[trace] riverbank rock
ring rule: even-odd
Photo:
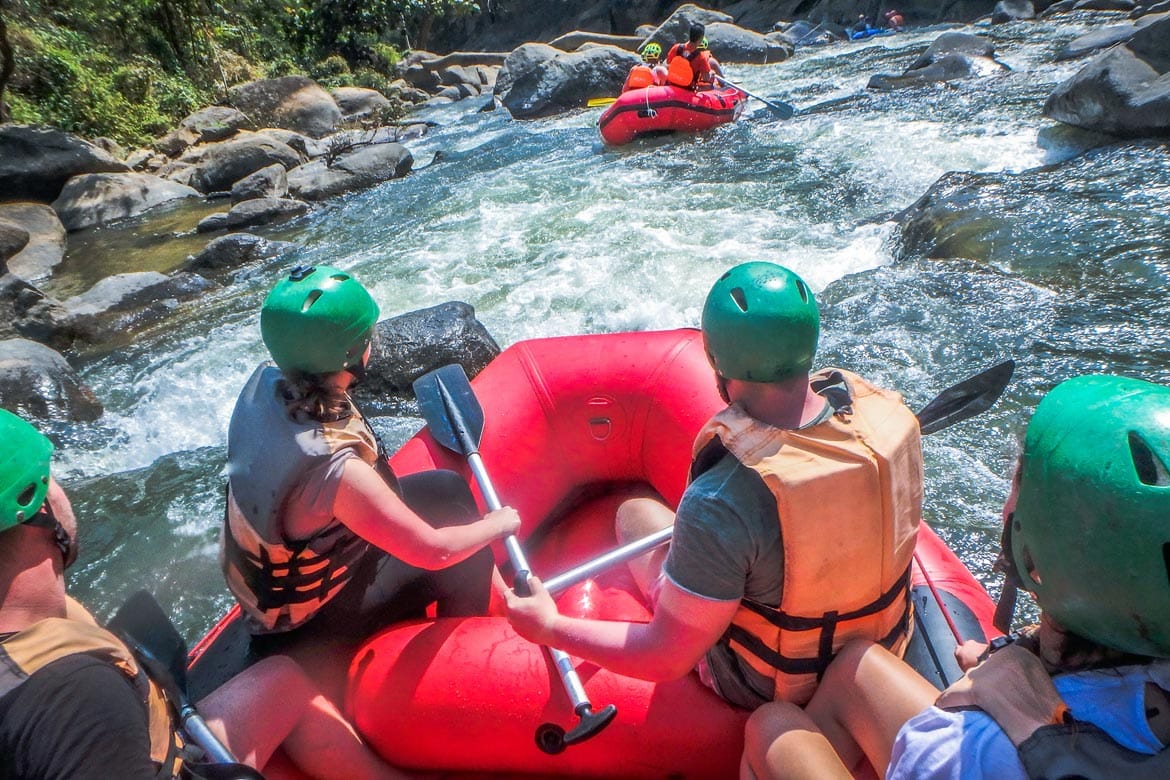
[[[30,234],[22,228],[14,224],[0,219],[0,267],[6,268],[8,260],[18,254],[29,244]]]
[[[7,225],[14,226],[27,236],[26,246],[9,256],[0,248],[0,266],[6,265],[8,271],[26,281],[35,281],[50,276],[63,259],[66,246],[66,230],[51,207],[40,203],[16,202],[12,203],[0,203],[0,226]]]
[[[467,303],[453,301],[379,321],[377,325],[377,335],[367,370],[367,378],[358,388],[358,396],[377,397],[390,393],[409,392],[413,381],[426,372],[450,363],[462,363],[469,376],[474,376],[500,353],[500,347],[475,316],[474,308]]]
[[[230,104],[244,113],[260,126],[282,128],[295,131],[313,138],[320,138],[330,133],[341,119],[341,111],[332,97],[313,80],[303,75],[291,75],[278,78],[255,81],[232,88],[227,95]]]
[[[231,188],[231,200],[234,205],[243,201],[260,198],[284,198],[288,193],[288,186],[287,173],[283,165],[274,163],[251,174],[234,183]]]
[[[561,53],[557,49],[541,44],[526,44],[510,54],[496,82],[495,95],[515,119],[530,119],[544,117],[584,107],[588,99],[618,94],[631,67],[641,61],[637,55],[611,46],[600,46],[570,53]]]
[[[140,173],[97,173],[77,176],[69,180],[52,206],[66,229],[71,232],[138,215],[160,205],[184,198],[199,197],[199,193],[193,188],[148,174]]]
[[[225,214],[213,214],[200,221],[196,227],[197,233],[202,233],[259,226],[287,221],[309,211],[310,205],[300,200],[268,197],[246,200],[235,205]]]
[[[251,233],[240,232],[218,237],[210,242],[198,253],[189,257],[183,266],[183,270],[206,276],[232,270],[252,262],[271,259],[295,250],[298,246],[288,242],[272,241]]]
[[[91,173],[129,172],[130,168],[107,152],[78,137],[56,129],[24,125],[0,124],[0,201],[30,201],[50,203],[58,197],[66,182],[74,176]]]
[[[37,287],[11,273],[0,274],[0,338],[27,338],[58,349],[65,349],[72,345],[75,335],[71,317],[59,301],[48,296]]]
[[[63,356],[46,346],[24,339],[8,339],[0,341],[0,406],[24,417],[65,422],[92,422],[103,414],[103,407],[89,387],[85,385]]]
[[[202,152],[194,163],[195,169],[191,175],[191,186],[204,193],[226,191],[236,182],[257,171],[273,164],[279,164],[287,170],[300,165],[303,159],[299,153],[287,144],[268,136],[257,134],[246,138],[213,145]],[[185,157],[182,162],[191,162]]]
[[[1170,16],[1158,20],[1135,32],[1126,44],[1116,46],[1096,56],[1081,70],[1059,86],[1047,99],[1043,111],[1044,115],[1070,125],[1122,137],[1170,136]]]
[[[339,87],[331,90],[330,93],[341,112],[343,120],[352,120],[380,112],[390,108],[391,102],[381,93],[373,89],[357,87]]]
[[[1054,58],[1059,61],[1078,58],[1095,53],[1121,42],[1128,41],[1140,28],[1139,24],[1131,23],[1130,24],[1116,25],[1090,31],[1068,43]]]
[[[952,32],[942,34],[901,75],[875,74],[868,82],[868,89],[887,91],[970,77],[1006,70],[1005,66],[994,59],[994,45],[986,39],[965,33]]]
[[[1131,0],[1062,0],[1049,6],[1041,15],[1045,18],[1056,14],[1076,11],[1133,11],[1137,5]]]
[[[246,129],[253,130],[257,128],[252,119],[239,109],[229,106],[211,106],[199,110],[185,117],[180,123],[180,128],[190,131],[195,137],[195,143],[212,143],[226,140],[241,130]]]
[[[357,189],[367,188],[388,180],[405,176],[413,166],[413,155],[400,143],[379,143],[360,147],[339,156],[330,163],[323,159],[314,160],[289,172],[288,183],[290,194],[297,198],[310,201],[319,201]]]
[[[86,292],[65,300],[62,305],[71,316],[78,339],[104,347],[123,340],[129,336],[163,320],[177,309],[181,302],[197,297],[219,285],[201,275],[181,271],[169,276],[156,272],[142,272],[118,274],[104,278]]]

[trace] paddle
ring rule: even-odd
[[[264,780],[263,775],[255,769],[239,763],[208,726],[189,699],[186,679],[187,646],[167,615],[149,592],[143,590],[131,595],[109,622],[107,628],[120,636],[129,647],[150,678],[163,688],[182,731],[206,753],[209,760],[217,766],[199,767],[200,777],[245,780]]]
[[[599,98],[588,99],[586,106],[591,108],[609,105],[614,103],[618,99],[615,97],[603,97]]]
[[[974,416],[990,408],[1003,392],[1012,377],[1015,365],[1013,360],[1007,360],[942,391],[916,414],[922,434],[932,433]],[[670,541],[673,531],[673,527],[667,527],[603,554],[545,581],[545,586],[550,594],[557,595],[568,588],[613,566],[635,558]],[[959,632],[932,583],[927,582],[958,643],[963,642]],[[916,554],[915,558],[921,569],[921,563]]]
[[[478,451],[484,424],[483,412],[461,364],[450,364],[434,370],[415,380],[413,387],[420,409],[434,439],[443,446],[465,457],[490,510],[496,510],[502,507]],[[554,662],[579,722],[569,733],[555,724],[543,724],[537,729],[536,740],[540,749],[549,754],[559,753],[568,746],[589,739],[607,726],[617,714],[616,707],[611,704],[595,712],[569,656],[562,651],[549,647],[548,651]],[[519,595],[529,595],[528,582],[530,567],[516,536],[510,535],[505,538],[504,543],[515,574],[513,586]]]
[[[795,112],[795,108],[790,104],[782,102],[773,102],[749,91],[740,85],[732,82],[724,77],[711,73],[712,80],[737,89],[751,97],[762,102],[773,110],[779,118],[784,119],[791,118]]]

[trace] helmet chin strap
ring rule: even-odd
[[[74,564],[78,556],[78,545],[75,538],[70,535],[52,511],[48,501],[46,501],[34,516],[25,523],[32,526],[53,531],[54,541],[62,555],[64,569],[68,569]]]

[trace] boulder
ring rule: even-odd
[[[199,221],[196,228],[196,232],[200,234],[225,230],[228,228],[227,222],[228,218],[227,212],[212,213]]]
[[[195,164],[196,168],[191,179],[192,186],[205,193],[227,190],[237,181],[276,162],[288,170],[302,163],[302,156],[288,145],[272,138],[257,134],[246,138],[225,142],[211,146]]]
[[[195,143],[211,143],[226,140],[242,129],[254,129],[255,125],[247,115],[238,109],[230,106],[210,106],[190,114],[180,122],[180,128],[194,134]]]
[[[1133,11],[1137,5],[1131,0],[1062,0],[1052,4],[1043,11],[1042,16],[1046,17],[1056,14],[1074,11],[1089,10],[1112,11]]]
[[[473,67],[457,65],[452,65],[437,71],[439,78],[441,84],[448,86],[463,84],[468,84],[480,87],[481,83],[479,72]]]
[[[0,277],[0,338],[24,337],[60,349],[66,349],[72,345],[75,335],[71,317],[60,302],[48,296],[38,288],[11,273],[2,273]]]
[[[210,232],[221,229],[233,229],[258,226],[286,221],[307,212],[311,206],[303,201],[283,198],[266,197],[243,201],[233,206],[223,218],[214,220],[209,217],[201,220],[197,226],[197,233]],[[217,217],[222,215],[211,215]]]
[[[143,213],[159,205],[180,199],[200,196],[193,188],[148,174],[132,173],[104,173],[80,175],[69,180],[52,205],[67,231],[73,231],[104,224]]]
[[[415,104],[424,102],[430,97],[428,93],[423,90],[410,85],[402,78],[390,83],[387,93],[405,102]]]
[[[1170,136],[1170,17],[1164,17],[1136,31],[1126,44],[1116,46],[1095,56],[1084,68],[1059,86],[1048,98],[1044,107],[1044,115],[1067,124],[1098,132],[1125,137]]]
[[[664,54],[673,44],[687,40],[691,25],[695,23],[706,25],[717,23],[734,24],[735,18],[730,15],[722,12],[702,8],[694,4],[688,3],[679,7],[661,24],[654,31],[646,42],[657,42],[662,46]],[[715,52],[716,58],[722,60],[719,53]]]
[[[244,231],[214,238],[203,250],[187,259],[183,266],[183,270],[204,275],[233,270],[243,265],[257,261],[271,259],[296,249],[296,245],[288,242],[272,241]]]
[[[313,138],[319,138],[330,133],[341,119],[341,112],[333,98],[313,80],[303,75],[291,75],[278,78],[255,81],[232,88],[229,92],[229,103],[253,119],[257,125],[289,129]]]
[[[416,63],[405,68],[402,72],[402,79],[412,87],[429,93],[443,85],[437,72],[421,64]]]
[[[259,198],[284,198],[288,193],[288,183],[286,170],[282,165],[275,163],[253,173],[234,183],[231,188],[231,198],[233,205],[247,200]]]
[[[994,24],[999,24],[1021,20],[1030,20],[1036,18],[1036,11],[1031,0],[998,0],[992,12],[990,21]]]
[[[8,260],[18,254],[29,244],[30,234],[25,230],[17,225],[0,218],[0,265],[6,268]]]
[[[413,155],[400,143],[379,143],[359,147],[336,158],[330,164],[324,159],[315,160],[289,172],[288,178],[290,194],[298,198],[313,201],[323,200],[353,190],[367,188],[388,180],[406,175],[413,167]]]
[[[357,389],[358,396],[376,398],[393,392],[409,392],[413,381],[426,372],[449,363],[461,363],[470,377],[474,376],[501,352],[498,344],[475,317],[474,308],[466,303],[453,301],[383,320],[377,324],[377,335],[367,370],[367,378]]]
[[[707,25],[707,35],[712,53],[720,63],[765,64],[783,61],[792,55],[794,47],[781,39],[768,37],[732,24],[718,22]]]
[[[0,341],[0,406],[24,417],[63,422],[92,422],[103,414],[103,407],[90,388],[84,384],[62,355],[48,347],[29,340],[17,338]]]
[[[1115,25],[1091,31],[1075,39],[1066,45],[1064,49],[1056,55],[1056,60],[1067,60],[1089,55],[1110,47],[1118,43],[1127,42],[1139,29],[1169,16],[1170,14],[1156,14],[1143,17],[1134,23]]]
[[[357,87],[339,87],[330,91],[344,118],[349,119],[364,117],[389,108],[391,104],[389,100],[377,90]]]
[[[877,74],[869,79],[868,88],[885,91],[965,78],[1005,70],[1005,66],[994,59],[994,47],[988,40],[970,34],[953,32],[940,35],[901,75]]]
[[[154,149],[166,156],[172,158],[180,156],[196,143],[198,139],[198,134],[189,129],[180,127],[155,140],[152,145]]]
[[[600,46],[570,53],[558,53],[550,47],[541,47],[555,53],[552,57],[544,57],[545,52],[534,58],[525,57],[519,64],[524,68],[518,76],[511,71],[512,56],[506,61],[498,79],[494,94],[516,119],[538,118],[584,107],[588,99],[618,94],[631,67],[641,60],[636,54],[613,47]],[[529,45],[516,50],[514,55],[524,49],[540,45]]]
[[[78,137],[56,129],[23,125],[5,124],[0,126],[0,201],[17,200],[50,203],[57,198],[65,184],[72,177],[86,173],[127,172],[130,168],[107,152]]]
[[[112,341],[120,341],[132,334],[161,321],[172,313],[183,301],[192,299],[217,286],[214,282],[196,274],[181,271],[169,276],[156,272],[123,273],[104,278],[86,292],[63,301],[63,307],[70,313],[78,339],[105,345]]]
[[[28,237],[27,246],[8,256],[0,247],[0,261],[6,260],[7,271],[28,282],[48,277],[63,259],[66,246],[66,230],[51,207],[40,203],[15,202],[11,203],[0,203],[0,225],[5,223],[16,226]]]
[[[268,139],[288,146],[307,158],[315,157],[325,153],[327,146],[323,143],[324,139],[309,138],[302,134],[289,130],[277,128],[265,128],[248,136],[254,138]]]
[[[518,47],[509,54],[499,72],[493,91],[495,96],[499,97],[507,92],[515,81],[524,77],[532,71],[559,56],[561,52],[553,47],[540,43],[528,43]]]

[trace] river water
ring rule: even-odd
[[[789,265],[813,284],[823,309],[821,363],[843,365],[902,392],[916,409],[944,387],[1009,356],[1018,360],[1017,378],[995,410],[927,438],[927,516],[983,582],[998,587],[990,573],[1002,502],[1027,412],[1054,382],[1077,373],[1106,370],[1170,382],[1166,291],[1170,270],[1170,151],[1162,145],[1138,142],[1086,151],[1102,141],[1040,117],[1044,98],[1084,62],[1055,63],[1052,56],[1072,37],[1123,17],[1099,14],[968,30],[991,37],[1006,71],[976,79],[888,94],[867,93],[870,74],[899,73],[946,27],[798,52],[791,60],[771,66],[728,66],[728,75],[753,91],[813,110],[783,122],[754,100],[740,122],[700,136],[653,139],[615,150],[599,143],[596,109],[532,122],[513,122],[504,111],[477,114],[478,100],[430,111],[434,132],[410,144],[418,169],[406,178],[338,200],[272,235],[298,243],[296,255],[241,272],[224,289],[181,308],[166,325],[81,364],[82,375],[106,405],[105,417],[92,425],[58,426],[58,470],[83,522],[83,557],[71,575],[71,589],[104,616],[138,586],[153,590],[193,641],[231,605],[215,559],[222,512],[226,427],[237,393],[264,351],[257,328],[260,302],[280,271],[292,262],[328,263],[351,270],[371,288],[386,317],[452,299],[467,301],[502,346],[539,336],[696,326],[705,291],[722,271],[741,260],[762,259]],[[159,240],[175,226],[158,220],[130,229],[97,231],[74,243],[66,272],[49,291],[84,289],[102,268],[172,268],[203,239]],[[903,241],[896,217],[951,170],[978,175],[948,180],[958,219],[929,240]],[[394,402],[374,423],[394,447],[421,426],[409,402]]]

